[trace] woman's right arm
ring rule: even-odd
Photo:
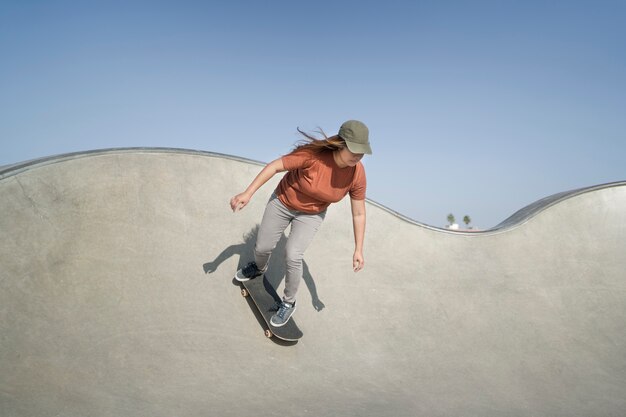
[[[235,212],[240,210],[246,206],[256,191],[277,173],[286,171],[283,165],[282,158],[278,158],[265,166],[244,192],[237,195],[230,199],[230,203],[231,209]]]

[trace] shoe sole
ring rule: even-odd
[[[240,282],[245,282],[250,280],[250,278],[244,277],[240,277],[238,273],[234,276],[234,279]]]
[[[264,274],[260,274],[254,277],[250,278],[244,276],[240,276],[239,271],[235,274],[234,279],[240,282],[245,282],[251,280],[249,279],[254,279],[263,275]]]

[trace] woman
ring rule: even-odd
[[[364,267],[363,246],[366,218],[365,213],[366,179],[364,168],[360,161],[364,154],[371,154],[368,128],[361,121],[351,120],[342,124],[337,135],[319,140],[297,129],[304,136],[304,140],[294,151],[266,165],[244,192],[233,197],[230,202],[231,208],[235,212],[245,207],[255,192],[277,173],[287,171],[268,202],[259,230],[254,252],[255,260],[238,271],[235,278],[242,282],[262,275],[266,270],[271,253],[288,225],[292,225],[286,248],[286,274],[284,296],[276,314],[271,319],[271,325],[279,327],[287,323],[296,308],[296,295],[302,276],[302,261],[304,253],[324,219],[327,207],[350,194],[355,244],[353,259],[353,269],[356,273]]]

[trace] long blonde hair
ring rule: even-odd
[[[320,153],[324,151],[334,151],[343,149],[346,145],[344,139],[336,135],[328,137],[322,129],[318,127],[317,133],[324,137],[322,139],[316,137],[297,128],[298,131],[304,138],[297,142],[293,151],[302,150],[309,150],[316,153]]]

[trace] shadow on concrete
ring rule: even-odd
[[[213,261],[208,262],[203,265],[204,272],[207,274],[215,273],[222,263],[234,256],[239,256],[237,269],[241,268],[254,259],[254,248],[258,234],[259,225],[257,225],[244,235],[242,243],[232,245],[223,250]],[[283,234],[272,253],[269,263],[268,270],[265,275],[269,283],[276,289],[281,283],[285,276],[286,271],[284,258],[287,240],[287,236]],[[311,295],[312,305],[316,311],[320,311],[324,309],[325,305],[319,297],[315,281],[305,260],[303,260],[303,280],[307,287]],[[238,285],[237,281],[233,279],[233,284]],[[299,291],[303,291],[300,287]]]

